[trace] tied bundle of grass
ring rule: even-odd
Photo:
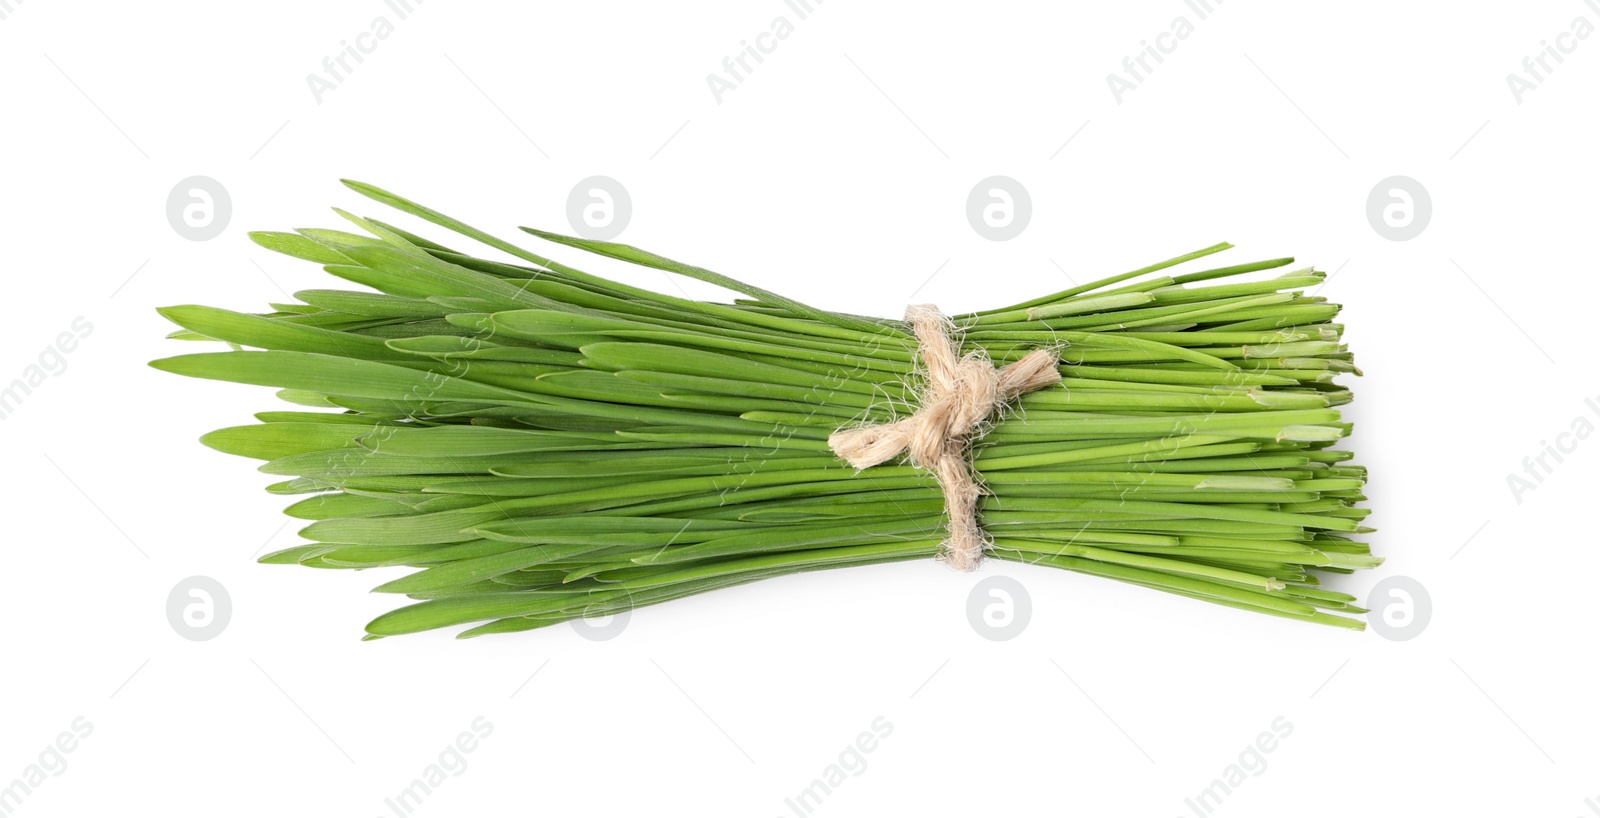
[[[201,441],[220,451],[266,461],[260,470],[288,478],[268,491],[306,497],[288,507],[309,543],[269,554],[261,562],[352,569],[406,566],[421,569],[376,588],[415,600],[370,622],[367,639],[477,623],[460,636],[523,631],[797,572],[948,556],[954,507],[937,468],[921,468],[915,454],[857,469],[834,451],[851,430],[901,428],[933,399],[925,344],[905,322],[830,312],[625,245],[522,229],[544,240],[711,283],[746,296],[723,304],[668,296],[583,273],[368,184],[345,182],[358,193],[506,254],[506,260],[480,259],[383,222],[337,211],[366,234],[320,229],[251,234],[260,246],[308,261],[369,290],[310,289],[260,315],[186,305],[160,310],[182,328],[173,338],[227,342],[233,349],[160,359],[151,366],[181,375],[273,387],[296,409],[258,413],[259,423],[210,432]],[[928,449],[958,454],[973,487],[968,507],[981,527],[977,555],[1076,571],[1249,611],[1345,628],[1363,628],[1353,596],[1322,587],[1319,577],[1379,565],[1362,535],[1365,470],[1332,445],[1351,431],[1337,408],[1352,398],[1335,376],[1358,372],[1333,320],[1341,307],[1303,292],[1325,276],[1309,268],[1234,284],[1211,281],[1290,266],[1289,257],[1175,275],[1170,269],[1230,248],[1222,244],[1008,307],[950,317],[952,350],[992,371],[1048,355],[1048,377],[1021,395],[987,393],[991,404]]]

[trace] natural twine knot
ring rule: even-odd
[[[859,470],[887,462],[907,450],[914,466],[934,470],[944,495],[949,535],[939,557],[960,571],[975,570],[990,542],[977,523],[976,503],[983,492],[967,459],[970,437],[997,409],[1021,395],[1060,382],[1057,353],[1041,348],[998,370],[980,349],[960,357],[953,324],[934,305],[912,305],[905,315],[919,343],[919,352],[928,383],[915,414],[891,423],[836,431],[827,441],[834,452]]]

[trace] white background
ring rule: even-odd
[[[780,1],[679,4],[425,3],[319,104],[305,78],[388,9],[380,0],[258,4],[11,2],[0,27],[0,223],[7,302],[0,384],[20,375],[80,315],[95,329],[0,426],[6,520],[0,786],[21,774],[80,715],[94,727],[16,815],[376,815],[480,715],[495,729],[415,815],[685,814],[775,816],[880,715],[895,729],[813,814],[1177,815],[1280,716],[1294,729],[1215,815],[1600,815],[1600,751],[1596,751],[1593,512],[1600,442],[1582,441],[1537,489],[1514,499],[1506,477],[1581,416],[1600,426],[1583,399],[1600,395],[1593,325],[1600,35],[1587,38],[1519,105],[1505,79],[1581,16],[1600,25],[1600,10],[1572,0],[1515,5],[1226,2],[1119,104],[1105,78],[1191,8],[1181,3],[919,5],[828,0],[803,22]],[[361,625],[397,601],[365,590],[393,576],[256,565],[252,556],[298,542],[252,463],[201,448],[196,437],[276,404],[264,389],[178,379],[143,363],[183,351],[153,307],[187,302],[255,310],[300,288],[339,286],[313,265],[269,254],[245,240],[246,230],[342,225],[329,204],[392,218],[337,184],[341,176],[378,183],[506,236],[520,223],[567,231],[565,198],[576,181],[597,173],[623,181],[635,207],[623,240],[833,309],[896,315],[912,299],[959,311],[1001,305],[1228,239],[1228,263],[1290,254],[1335,274],[1321,292],[1340,303],[1360,365],[1351,445],[1368,467],[1381,569],[1334,583],[1362,597],[1383,576],[1414,576],[1432,595],[1432,624],[1409,643],[1257,616],[1070,573],[998,563],[962,576],[929,561],[774,580],[637,612],[618,639],[591,643],[567,627],[456,643],[447,631],[361,644]],[[979,639],[965,619],[967,593],[983,575],[1016,576],[1032,594],[1033,622],[1009,643]],[[963,215],[974,182],[998,173],[1019,179],[1033,196],[1032,225],[1009,243],[980,239]],[[182,640],[165,618],[167,591],[190,575],[213,576],[231,592],[233,621],[211,642]],[[164,202],[177,181],[198,173],[226,185],[234,214],[220,238],[192,243],[168,226]],[[1380,178],[1415,177],[1432,194],[1433,220],[1416,240],[1388,242],[1367,223],[1366,197]],[[797,29],[719,105],[705,79],[781,14]],[[587,269],[671,289],[662,274],[590,262]]]

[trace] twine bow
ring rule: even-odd
[[[917,412],[893,423],[838,430],[827,439],[831,450],[859,470],[887,462],[907,450],[913,465],[934,471],[944,495],[948,534],[940,558],[961,571],[975,570],[990,542],[977,523],[976,503],[982,492],[967,456],[971,436],[997,409],[1021,395],[1060,382],[1057,354],[1042,348],[1003,368],[996,369],[981,350],[960,357],[953,324],[934,305],[912,305],[905,314],[919,345],[919,354],[928,381]]]

